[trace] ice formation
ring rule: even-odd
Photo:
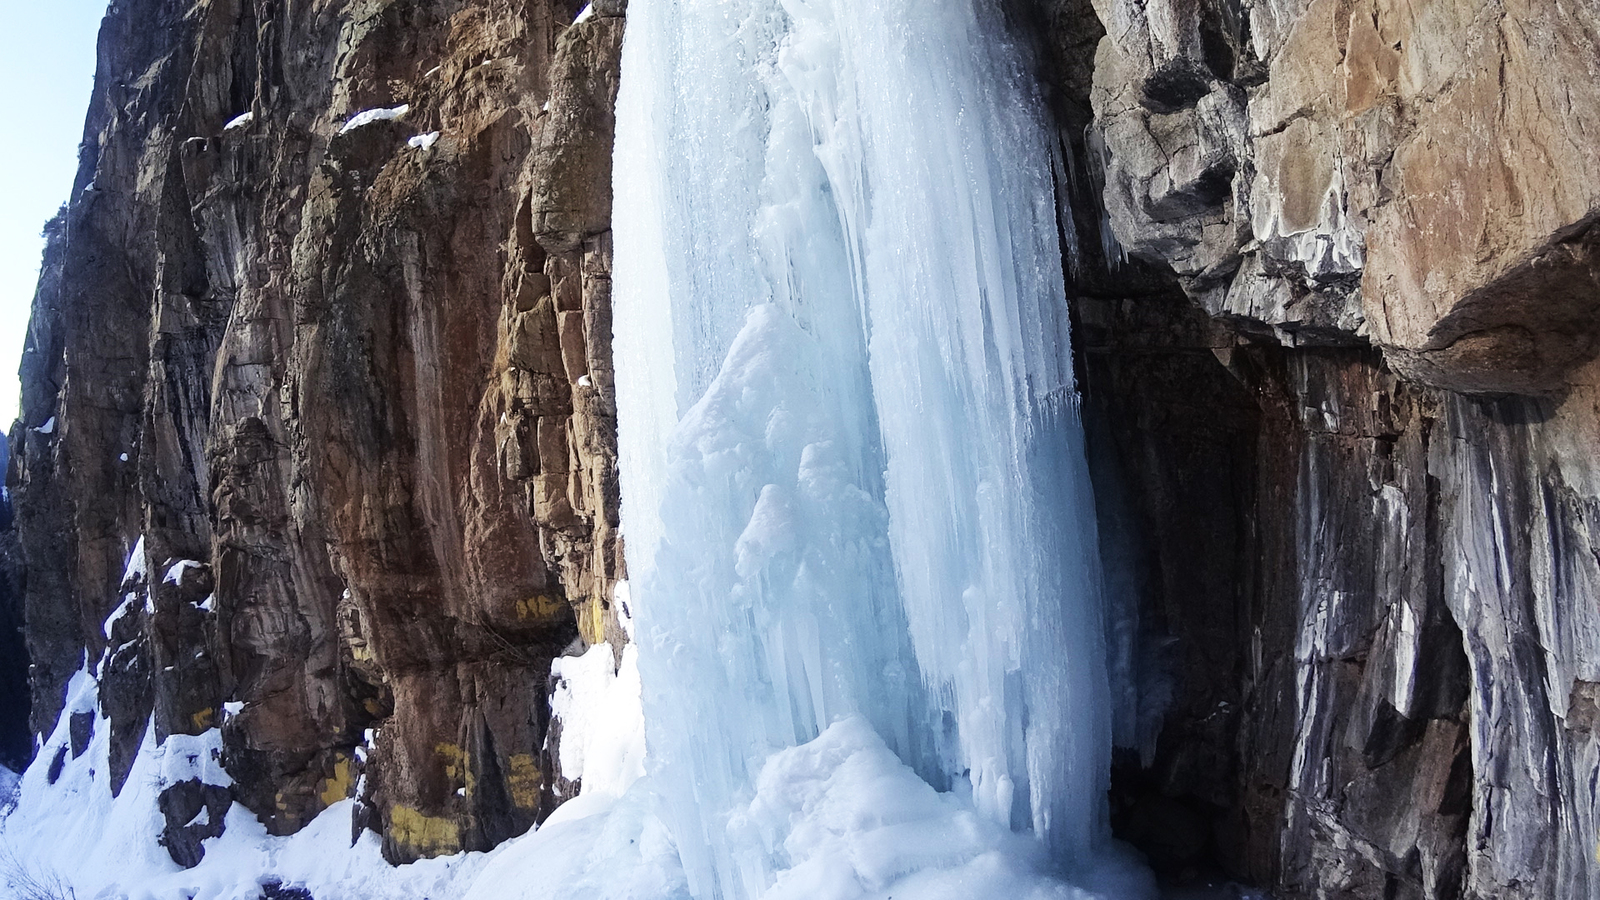
[[[616,219],[615,333],[624,515],[653,779],[695,897],[747,898],[777,890],[813,857],[749,822],[769,758],[844,727],[857,739],[870,733],[933,788],[995,827],[1033,835],[1051,865],[1081,876],[1109,854],[1103,807],[1111,741],[1105,639],[1093,518],[1072,374],[1048,130],[1023,59],[991,5],[951,0],[890,0],[867,4],[810,0],[660,0],[630,5],[618,115]],[[836,896],[873,896],[878,877],[862,878]]]

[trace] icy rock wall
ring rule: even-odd
[[[691,887],[697,896],[752,897],[766,889],[780,860],[728,821],[768,754],[810,740],[840,717],[860,715],[925,779],[963,794],[991,821],[1037,834],[1065,863],[1085,864],[1102,843],[1111,728],[1097,552],[1070,359],[1049,132],[1023,54],[986,3],[693,2],[635,3],[624,50],[615,187],[619,209],[615,334],[624,508],[650,747]]]

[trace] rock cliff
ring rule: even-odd
[[[1175,878],[1214,866],[1293,898],[1575,898],[1599,895],[1600,543],[1600,366],[1597,351],[1600,91],[1594,89],[1600,6],[1477,0],[1009,0],[1012,23],[1033,37],[1062,138],[1078,357],[1111,593],[1141,624],[1115,642],[1114,667],[1138,688],[1112,795],[1114,826]],[[151,717],[158,737],[221,727],[234,796],[278,833],[293,832],[330,803],[356,794],[394,862],[497,843],[539,820],[574,790],[549,751],[549,661],[585,643],[622,639],[610,592],[621,571],[610,347],[610,151],[623,4],[602,0],[579,22],[573,0],[118,0],[107,17],[77,184],[51,235],[24,364],[24,419],[13,429],[11,470],[36,732],[55,724],[67,678],[86,664],[99,673],[122,777]],[[163,798],[175,860],[198,849],[182,827],[219,800],[197,784]]]
[[[119,787],[152,715],[157,738],[221,727],[234,795],[277,833],[293,832],[328,804],[358,792],[393,861],[493,845],[549,814],[562,780],[546,747],[550,659],[580,637],[598,641],[614,625],[609,590],[619,571],[608,323],[610,126],[622,25],[620,5],[603,4],[580,25],[573,2],[298,2],[130,0],[113,4],[101,32],[99,66],[73,199],[53,229],[23,367],[24,405],[12,475],[24,558],[35,731],[47,731],[60,711],[65,680],[85,663],[99,674],[112,729],[114,782]],[[174,828],[194,813],[191,799],[162,803]]]
[[[1114,798],[1120,830],[1171,869],[1210,859],[1289,898],[1584,898],[1600,892],[1594,723],[1600,498],[1593,448],[1600,437],[1594,225],[1600,210],[1592,142],[1600,96],[1593,88],[1600,9],[1593,4],[1323,0],[1068,0],[1034,10],[1066,142],[1084,162],[1076,187],[1081,254],[1079,332],[1104,531],[1124,601],[1138,606],[1145,633],[1130,652],[1160,733],[1123,761]]]

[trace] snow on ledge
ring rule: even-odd
[[[439,138],[441,133],[437,130],[426,134],[416,135],[409,139],[407,143],[409,147],[422,150],[429,150]]]
[[[342,127],[338,133],[343,134],[377,121],[397,119],[409,111],[409,104],[403,104],[388,108],[376,108],[363,111],[350,118]]]
[[[190,568],[201,568],[204,564],[198,561],[190,559],[180,559],[169,567],[163,579],[163,583],[171,583],[181,587],[186,570]]]
[[[253,111],[246,111],[227,122],[222,130],[227,131],[243,127],[253,121],[254,116]]]
[[[106,619],[103,624],[103,632],[107,640],[111,639],[114,627],[117,621],[131,611],[133,601],[137,595],[128,592],[120,604]]]
[[[140,579],[148,577],[149,566],[144,537],[142,533],[138,538],[127,560],[120,584],[125,587]]]

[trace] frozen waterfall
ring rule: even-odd
[[[766,894],[817,840],[784,830],[763,784],[840,759],[874,760],[860,790],[920,796],[917,816],[945,803],[1000,831],[1035,834],[1040,852],[1071,877],[1108,853],[1104,803],[1111,741],[1108,678],[1093,509],[1076,406],[1051,164],[1053,142],[1021,50],[1008,41],[996,5],[979,0],[632,0],[625,44],[616,154],[615,344],[626,538],[652,777],[695,897],[747,898]],[[896,757],[941,794],[892,771]]]

